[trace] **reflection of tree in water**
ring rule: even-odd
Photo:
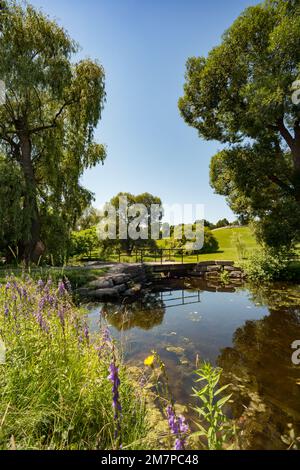
[[[235,418],[242,416],[241,421],[244,432],[243,442],[246,447],[262,449],[286,448],[281,439],[282,435],[286,432],[288,423],[293,423],[298,433],[300,426],[300,389],[296,382],[300,379],[300,368],[293,365],[291,360],[292,352],[291,345],[294,340],[300,337],[300,312],[298,307],[284,307],[274,309],[270,308],[270,314],[259,321],[249,321],[242,327],[237,329],[233,337],[234,347],[224,349],[218,359],[218,365],[224,369],[223,381],[232,383],[234,391],[232,409]]]
[[[141,299],[130,304],[117,305],[109,304],[105,304],[102,309],[102,314],[112,326],[119,330],[128,330],[135,327],[138,327],[144,330],[149,330],[156,326],[162,324],[164,316],[165,310],[163,301],[159,298],[159,294],[152,294],[144,295]]]

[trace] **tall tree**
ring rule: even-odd
[[[27,261],[36,260],[43,250],[47,235],[53,226],[57,227],[58,231],[67,232],[85,207],[89,204],[93,195],[79,185],[79,179],[85,169],[103,161],[105,157],[105,147],[94,142],[94,130],[100,119],[105,99],[104,72],[100,65],[90,60],[73,63],[71,59],[78,49],[77,44],[71,39],[63,28],[30,5],[22,7],[15,1],[2,1],[0,12],[0,78],[5,82],[6,92],[6,103],[0,106],[0,148],[1,158],[9,172],[13,168],[14,180],[22,222],[15,237],[20,254]],[[2,211],[7,201],[2,198],[0,204]]]
[[[211,183],[218,193],[226,196],[233,210],[240,215],[259,222],[258,226],[260,237],[270,245],[287,245],[292,241],[300,238],[300,110],[295,90],[300,74],[300,0],[268,0],[263,3],[246,9],[223,36],[222,43],[211,51],[207,57],[188,58],[184,95],[179,101],[179,109],[186,122],[197,129],[203,139],[220,141],[226,148],[213,157],[211,168]]]
[[[149,193],[143,193],[138,195],[134,195],[130,193],[120,192],[109,201],[108,205],[114,208],[116,216],[116,240],[107,239],[103,241],[104,250],[115,249],[124,251],[130,255],[134,249],[143,248],[156,249],[156,241],[152,237],[152,225],[156,224],[158,228],[157,238],[159,238],[159,232],[160,224],[163,214],[162,202],[160,198]],[[134,223],[138,239],[133,239],[130,235],[130,225]],[[151,211],[152,205],[156,205],[157,210]],[[126,200],[126,207],[124,211],[123,204]],[[123,228],[124,226],[125,236],[123,239]],[[143,231],[146,236],[145,238],[141,232]]]

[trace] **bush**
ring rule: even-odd
[[[218,241],[217,240],[212,232],[209,228],[205,227],[204,228],[204,243],[202,248],[200,251],[201,254],[214,253],[218,251],[219,247]],[[177,248],[185,248],[192,243],[195,243],[196,239],[196,238],[192,240],[187,240],[187,238],[183,234],[182,239],[178,240],[175,241],[176,247]],[[195,254],[200,253],[196,251],[186,250],[186,254]],[[193,230],[195,231],[195,226],[193,226]]]
[[[265,282],[280,280],[289,280],[289,268],[291,255],[290,251],[284,249],[275,251],[270,249],[258,251],[252,254],[247,261],[243,263],[243,267],[248,277],[252,281],[267,281]]]
[[[6,346],[6,361],[0,365],[0,413],[1,417],[0,438],[0,449],[116,449],[122,445],[128,448],[134,443],[134,448],[138,448],[146,432],[143,400],[137,391],[137,385],[127,376],[127,371],[118,356],[115,346],[106,331],[92,338],[85,320],[85,312],[75,308],[62,281],[58,287],[50,282],[35,282],[30,278],[19,280],[10,276],[6,285],[0,287],[0,349]],[[119,406],[113,408],[113,402]],[[114,379],[114,393],[112,383]]]
[[[217,240],[213,234],[211,230],[205,227],[204,232],[204,245],[201,251],[201,253],[205,254],[208,253],[216,253],[219,249],[219,245]]]
[[[100,248],[100,242],[97,235],[96,227],[72,233],[71,238],[71,243],[70,256],[87,256],[91,257],[92,251]]]

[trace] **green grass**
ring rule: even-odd
[[[46,281],[50,278],[55,282],[57,282],[63,278],[64,276],[68,278],[70,282],[73,289],[76,289],[81,287],[101,276],[102,276],[107,272],[107,268],[97,269],[93,269],[81,267],[72,269],[67,267],[57,268],[51,268],[38,267],[30,269],[30,275],[33,279],[37,280],[41,279]],[[24,272],[21,268],[15,267],[4,267],[0,269],[0,283],[5,283],[7,275],[13,275],[19,278],[23,276]]]
[[[237,262],[248,257],[258,246],[254,235],[251,231],[250,227],[241,227],[235,228],[234,227],[217,229],[212,231],[219,244],[219,250],[215,253],[202,254],[197,257],[196,255],[184,255],[184,263],[193,263],[198,261],[215,260],[229,260]],[[157,241],[158,250],[156,255],[148,253],[143,257],[143,262],[160,262],[161,258],[159,250],[162,249],[167,250],[173,247],[173,240],[169,239],[166,239]],[[113,254],[113,253],[106,257],[105,261],[119,262],[120,261],[124,263],[141,262],[140,253],[137,259],[134,251],[131,257],[122,252],[120,259],[118,254]],[[182,257],[180,253],[172,251],[171,252],[165,251],[163,254],[163,261],[178,262],[182,262]],[[96,260],[99,259],[99,251],[95,250],[92,254],[92,259]]]
[[[6,349],[6,356],[0,365],[0,450],[32,450],[58,450],[119,449],[121,443],[124,449],[140,449],[147,434],[144,399],[119,355],[115,344],[104,332],[92,335],[88,330],[84,311],[74,306],[69,294],[55,283],[39,283],[27,277],[22,279],[10,277],[0,289],[0,348],[3,354],[3,343]],[[122,407],[122,413],[116,420],[112,400],[112,382],[108,379],[109,367],[112,363],[119,367],[119,375],[121,383],[119,390],[119,402]]]
[[[226,260],[230,260],[239,261],[239,253],[236,244],[235,239],[236,235],[245,246],[246,252],[246,257],[256,249],[259,247],[254,236],[249,227],[241,227],[239,228],[223,228],[212,231],[217,240],[219,244],[219,252],[216,254],[202,255],[207,259]]]
[[[216,260],[229,260],[239,262],[243,257],[247,258],[258,246],[254,236],[249,227],[242,227],[238,228],[225,228],[214,230],[213,233],[219,244],[219,249],[217,253],[202,254],[198,256],[199,261]],[[169,248],[170,244],[169,240],[168,239],[157,242],[160,248]],[[184,262],[197,262],[197,256],[184,256]],[[181,261],[181,256],[175,256],[171,252],[171,260],[177,261]],[[245,249],[242,254],[238,248],[239,242]],[[165,258],[168,258],[168,254],[165,252]]]

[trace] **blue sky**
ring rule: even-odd
[[[259,2],[251,0],[39,0],[31,0],[32,4],[41,8],[66,28],[69,33],[81,46],[80,57],[90,57],[99,61],[105,67],[107,100],[102,119],[96,133],[97,140],[107,145],[108,156],[104,166],[100,166],[86,172],[81,182],[96,194],[95,206],[99,206],[121,190],[136,194],[147,191],[161,197],[165,204],[205,204],[205,218],[214,221],[227,216],[231,221],[235,218],[223,197],[216,195],[209,184],[209,164],[211,157],[222,147],[219,143],[202,141],[194,129],[187,126],[178,112],[177,102],[182,93],[186,61],[189,56],[206,55],[210,49],[220,42],[222,33],[246,7]]]

